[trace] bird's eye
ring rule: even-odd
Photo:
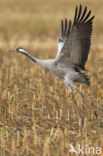
[[[20,49],[18,48],[15,50],[18,51]]]

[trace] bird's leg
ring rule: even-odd
[[[80,92],[78,88],[77,88],[73,82],[74,81],[69,80],[69,83],[72,88],[76,89],[76,90],[81,96],[89,108],[91,109],[91,107],[87,101],[84,95],[82,95],[84,94]]]
[[[87,100],[86,99],[86,98],[83,93],[79,91],[79,89],[75,86],[76,91],[79,93],[87,105],[90,110],[91,108],[91,107]]]
[[[72,95],[74,103],[78,112],[80,119],[81,117],[82,125],[84,125],[84,119],[81,114],[79,110],[79,108],[77,104],[77,102],[73,93],[74,92],[70,92]]]
[[[79,110],[79,106],[78,108],[77,102],[73,93],[72,88],[66,81],[64,81],[68,90],[69,90],[73,98],[74,103],[78,112],[80,119],[81,117],[82,125],[84,124],[84,119],[81,114]]]
[[[74,87],[76,90],[81,96],[90,110],[92,110],[91,106],[90,105],[86,99],[86,98],[83,93],[79,91],[79,90],[76,86]],[[98,117],[97,113],[95,112],[97,111],[94,111],[94,115],[97,117]]]

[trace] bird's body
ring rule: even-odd
[[[92,20],[94,19],[94,15],[90,18],[91,11],[87,12],[87,8],[86,6],[82,12],[82,7],[80,4],[79,10],[76,6],[75,13],[73,24],[72,25],[71,20],[69,20],[69,24],[66,18],[64,23],[62,19],[61,22],[61,38],[59,39],[58,46],[58,50],[57,55],[55,59],[41,60],[38,59],[31,56],[27,51],[22,48],[17,48],[16,51],[25,55],[31,59],[31,60],[45,69],[50,71],[56,75],[64,79],[64,82],[68,90],[69,90],[73,97],[74,103],[76,107],[80,117],[82,120],[83,122],[83,119],[73,93],[72,88],[75,88],[76,90],[82,97],[88,106],[89,107],[91,107],[86,100],[84,96],[78,89],[75,85],[74,82],[78,82],[88,84],[89,86],[89,81],[88,76],[84,73],[86,73],[85,66],[86,61],[87,61],[90,48],[91,39],[92,27]]]

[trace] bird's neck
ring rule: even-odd
[[[53,59],[45,60],[41,60],[34,57],[29,54],[30,53],[26,53],[23,55],[25,55],[34,62],[39,65],[45,69],[49,70],[54,62],[54,60]]]
[[[37,59],[34,57],[33,57],[28,53],[22,53],[34,62],[36,63]]]

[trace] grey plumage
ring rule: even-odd
[[[64,39],[64,45],[62,49],[61,50],[59,57],[57,61],[62,63],[67,64],[67,62],[74,62],[72,63],[83,67],[84,67],[85,64],[87,60],[89,51],[90,49],[91,36],[92,30],[92,21],[94,17],[94,15],[92,18],[88,19],[90,15],[90,10],[86,17],[85,18],[86,12],[87,11],[84,11],[84,13],[80,19],[81,14],[81,10],[82,8],[80,4],[79,15],[78,13],[78,9],[76,6],[74,21],[72,27],[71,26],[71,20],[69,23],[69,31],[65,32],[65,30],[62,34],[62,39]],[[61,25],[63,25],[63,21],[62,21]],[[87,10],[86,8],[86,6],[84,10]],[[67,22],[64,23],[67,24]]]
[[[12,50],[10,51],[15,51],[23,54],[30,58],[31,60],[37,64],[38,64],[43,67],[43,68],[52,72],[56,75],[64,79],[64,82],[68,90],[69,90],[73,97],[74,103],[76,107],[83,124],[83,118],[79,110],[75,97],[73,93],[72,88],[75,88],[76,90],[81,96],[84,100],[88,107],[91,108],[91,107],[86,100],[86,99],[84,96],[78,89],[75,85],[74,82],[76,82],[85,83],[89,85],[89,79],[86,73],[85,65],[87,60],[90,48],[91,39],[92,27],[92,22],[94,18],[94,16],[93,16],[90,18],[91,11],[87,12],[87,7],[84,8],[84,11],[81,10],[83,10],[81,5],[80,4],[79,10],[76,6],[75,13],[73,24],[72,23],[70,19],[68,24],[68,21],[65,17],[65,21],[61,20],[61,38],[59,39],[58,46],[58,50],[57,55],[55,59],[44,60],[40,60],[36,58],[31,56],[27,51],[22,48],[17,48],[16,50]]]

